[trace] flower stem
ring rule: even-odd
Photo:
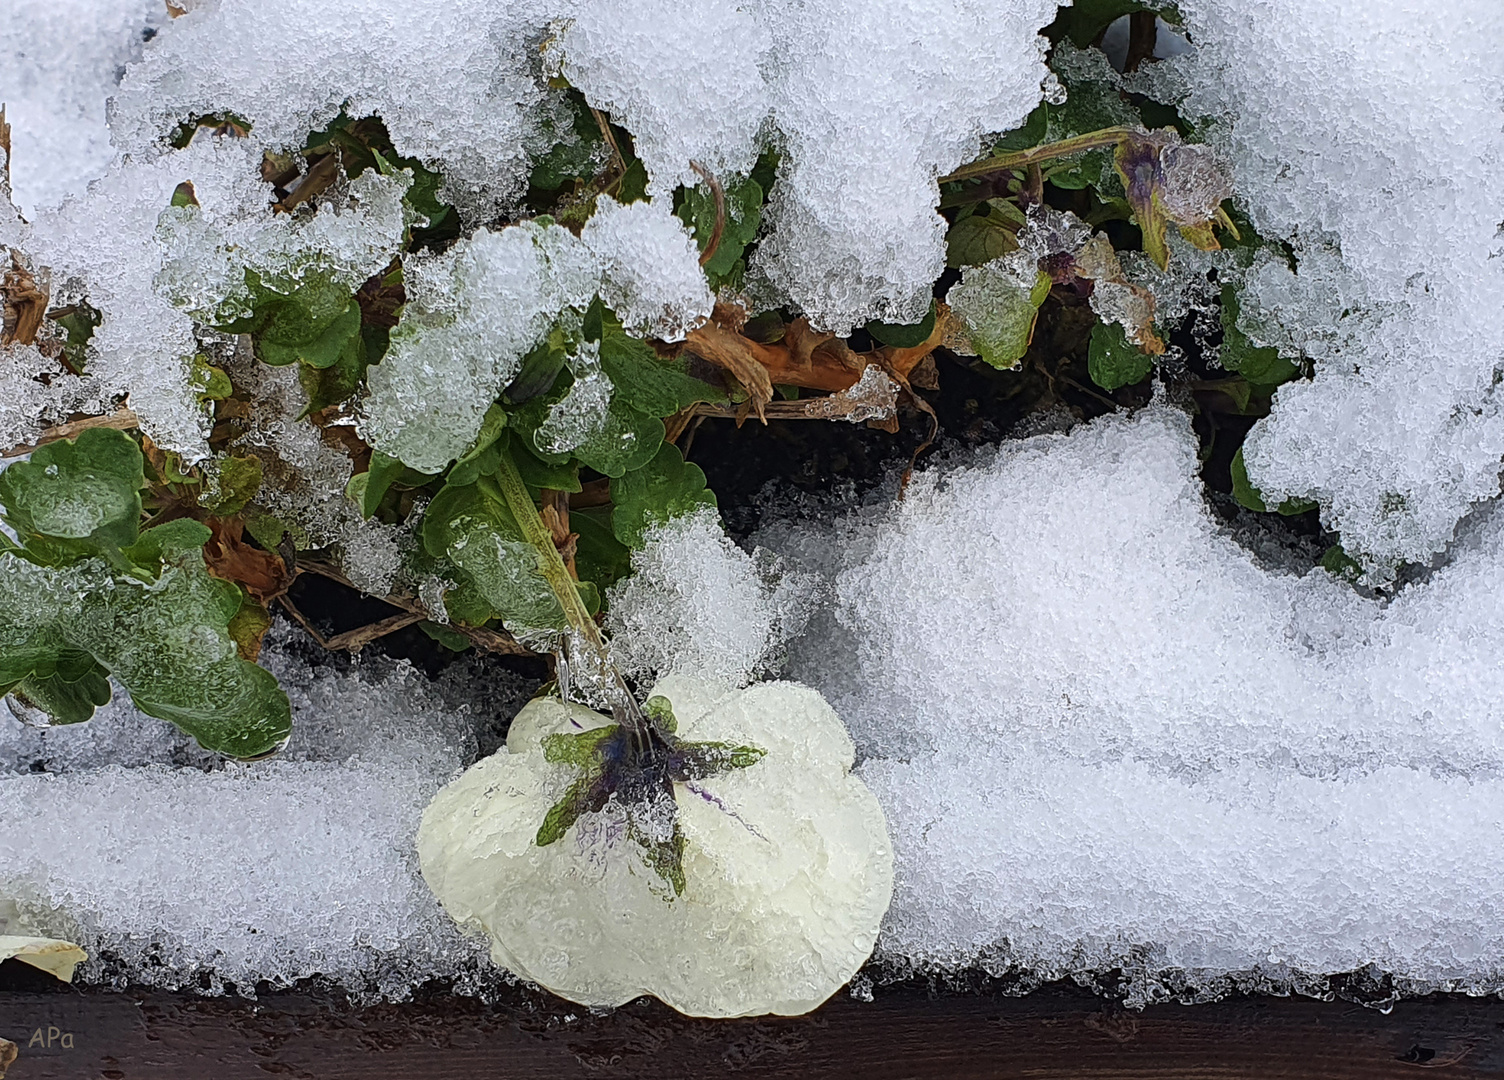
[[[619,672],[611,660],[600,629],[586,607],[553,539],[553,535],[543,520],[509,453],[505,451],[498,455],[499,463],[493,476],[497,487],[528,544],[537,550],[540,572],[557,598],[569,627],[578,641],[591,654],[584,659],[606,674],[613,687],[612,715],[633,737],[641,750],[647,750],[647,723]]]
[[[1022,150],[1007,152],[975,162],[940,178],[939,183],[955,182],[983,177],[999,171],[1021,169],[1047,161],[1087,151],[1116,145],[1125,139],[1140,133],[1132,127],[1116,126],[1080,135],[1056,142],[1043,144]]]

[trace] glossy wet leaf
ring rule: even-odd
[[[40,560],[53,564],[66,563],[92,554],[109,554],[136,541],[142,509],[140,489],[145,486],[144,458],[136,442],[122,432],[107,428],[88,429],[73,440],[61,440],[39,447],[26,462],[16,462],[0,473],[0,502],[4,508],[4,519],[28,550]]]

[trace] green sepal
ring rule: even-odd
[[[565,793],[547,812],[536,834],[535,842],[538,847],[547,846],[561,839],[582,815],[594,809],[591,804],[595,778],[583,777],[574,782]]]
[[[552,763],[562,763],[587,768],[599,764],[601,744],[619,731],[619,725],[607,725],[575,733],[552,733],[544,736],[541,742],[545,761]]]

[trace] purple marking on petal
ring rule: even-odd
[[[714,795],[693,782],[686,782],[685,785],[688,789],[727,814],[732,817],[753,835],[767,843],[767,838],[731,808]]]

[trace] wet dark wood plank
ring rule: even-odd
[[[1492,999],[1438,998],[1402,1003],[1387,1015],[1354,1004],[1251,998],[1199,1006],[1160,1006],[1134,1013],[1081,995],[1046,991],[1024,998],[928,995],[921,989],[881,989],[872,1004],[839,997],[810,1017],[726,1022],[689,1021],[652,1002],[635,1004],[603,1017],[571,1012],[541,998],[488,1007],[466,999],[441,998],[419,1004],[354,1007],[300,994],[273,995],[251,1002],[160,994],[0,991],[0,1034],[21,1046],[7,1080],[267,1080],[268,1076],[325,1080],[422,1077],[426,1080],[598,1077],[859,1077],[863,1080],[1026,1078],[1033,1080],[1177,1080],[1181,1078],[1337,1078],[1504,1077],[1504,1004]]]

